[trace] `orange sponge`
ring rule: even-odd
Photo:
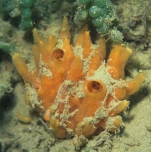
[[[106,47],[104,39],[102,37],[96,44],[92,44],[90,36],[86,26],[78,33],[74,45],[70,44],[70,36],[67,18],[64,18],[62,28],[58,40],[53,36],[49,37],[46,43],[36,29],[33,30],[34,39],[35,43],[32,48],[33,50],[36,70],[30,71],[25,63],[19,54],[13,54],[13,62],[18,72],[22,77],[26,83],[26,88],[27,92],[26,97],[28,103],[42,114],[45,120],[49,122],[57,137],[64,138],[68,134],[75,136],[74,141],[75,146],[81,146],[87,142],[86,136],[87,138],[96,132],[107,129],[108,130],[114,132],[119,129],[119,128],[122,123],[122,119],[118,114],[123,111],[129,106],[129,101],[125,100],[124,98],[136,92],[140,87],[145,78],[143,74],[139,73],[135,78],[128,82],[124,80],[124,69],[127,61],[132,52],[133,51],[129,48],[118,44],[113,47],[107,61],[104,60],[106,53]]]

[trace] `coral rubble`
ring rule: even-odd
[[[13,54],[13,62],[19,74],[21,75],[25,82],[25,86],[27,91],[26,96],[26,102],[38,111],[50,125],[50,127],[54,130],[55,134],[58,138],[64,138],[68,135],[74,136],[73,143],[77,148],[83,145],[87,142],[87,138],[91,135],[100,133],[101,131],[106,130],[113,132],[118,131],[122,123],[122,119],[119,113],[125,110],[129,106],[129,102],[125,98],[139,90],[140,87],[145,78],[141,71],[133,80],[126,81],[124,77],[124,69],[127,61],[132,52],[132,50],[119,44],[114,46],[108,58],[107,63],[104,59],[106,55],[106,47],[104,39],[100,38],[96,45],[92,44],[87,26],[84,26],[77,35],[73,45],[70,44],[70,36],[67,18],[64,18],[61,31],[58,40],[54,36],[50,36],[47,42],[42,38],[36,29],[33,30],[34,39],[35,43],[32,48],[34,54],[35,70],[31,70],[22,59],[20,54]]]

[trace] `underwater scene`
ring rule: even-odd
[[[0,0],[0,152],[126,152],[151,152],[151,0],[44,0]]]

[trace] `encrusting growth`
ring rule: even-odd
[[[99,133],[104,130],[108,130],[114,132],[118,130],[122,124],[122,119],[119,113],[125,110],[129,105],[129,101],[125,100],[124,98],[138,91],[145,78],[143,74],[139,73],[135,78],[129,81],[124,81],[124,69],[127,61],[132,52],[132,50],[119,44],[113,47],[106,63],[104,59],[106,55],[106,47],[104,39],[102,38],[94,45],[92,44],[87,26],[84,26],[77,35],[73,45],[70,44],[70,37],[68,22],[66,16],[63,21],[60,37],[57,39],[53,36],[49,37],[47,42],[42,38],[36,29],[33,30],[34,39],[35,43],[32,48],[34,54],[34,58],[36,70],[30,71],[29,69],[19,54],[13,54],[13,62],[18,72],[22,77],[26,83],[25,86],[27,91],[26,96],[26,102],[38,111],[50,125],[50,127],[54,130],[55,134],[58,138],[64,138],[68,135],[74,136],[73,143],[77,148],[87,143],[87,137],[96,133]]]

